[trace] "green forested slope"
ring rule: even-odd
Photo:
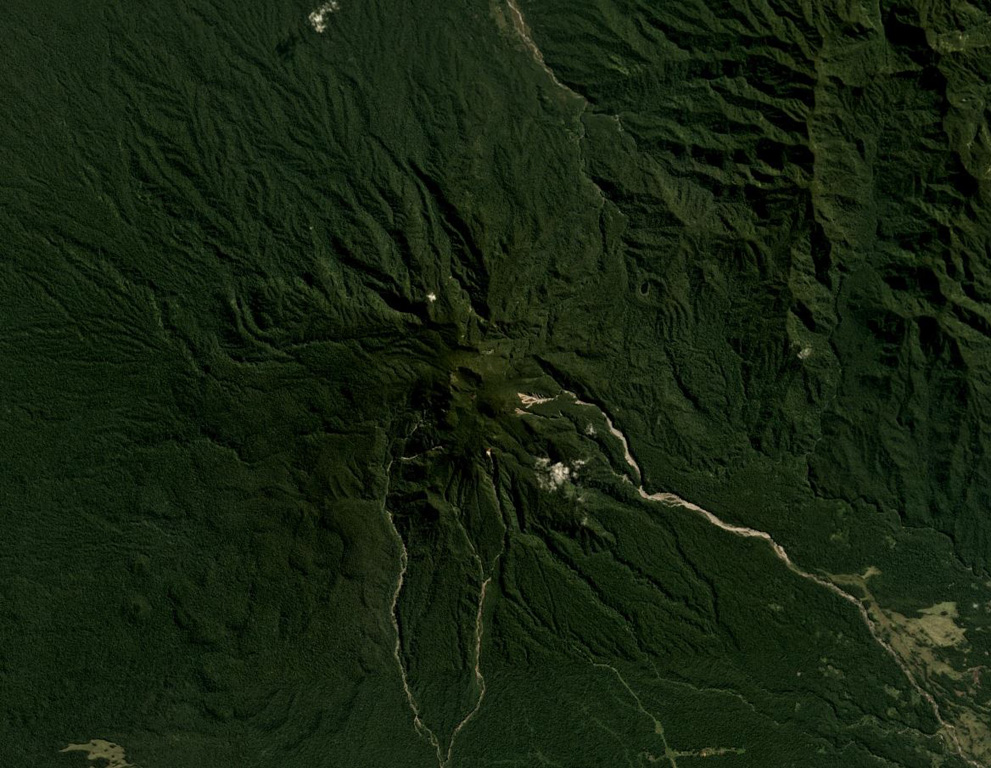
[[[988,442],[991,365],[988,255],[991,140],[985,115],[991,15],[967,2],[831,3],[470,0],[448,3],[163,0],[155,3],[16,1],[8,8],[0,92],[7,117],[0,129],[0,510],[0,756],[13,765],[169,768],[385,766],[981,766],[991,763],[987,674],[991,604]]]

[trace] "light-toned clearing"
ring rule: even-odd
[[[330,14],[339,10],[340,6],[338,0],[329,0],[308,15],[308,19],[312,27],[317,33],[321,33],[325,31],[327,23],[327,18]]]
[[[929,674],[942,674],[954,679],[961,679],[962,675],[934,655],[934,650],[960,646],[966,642],[965,629],[955,624],[959,615],[956,603],[947,601],[917,611],[920,617],[912,618],[880,606],[868,587],[868,580],[882,572],[872,565],[861,574],[830,574],[829,578],[835,583],[857,589],[862,595],[861,599],[879,627],[891,636],[891,644],[902,657],[911,659]]]
[[[133,764],[126,761],[124,748],[117,744],[101,739],[93,739],[86,743],[80,744],[71,743],[60,751],[65,752],[79,751],[87,753],[87,761],[101,760],[107,761],[105,768],[136,768]]]
[[[733,747],[705,747],[695,750],[677,751],[671,752],[671,757],[675,759],[688,757],[695,758],[704,758],[731,755],[742,755],[746,753],[746,749]],[[657,762],[660,758],[650,755],[648,758],[650,762]]]
[[[677,753],[679,757],[694,757],[705,758],[717,756],[732,755],[740,755],[745,754],[746,750],[742,748],[726,747],[706,747],[696,750],[681,752]]]
[[[959,617],[956,602],[944,602],[918,611],[922,616],[916,619],[903,619],[905,623],[913,633],[922,633],[935,647],[948,647],[960,645],[965,641],[964,635],[966,630],[956,625],[955,620]]]
[[[980,683],[980,668],[972,667],[965,671],[954,668],[948,661],[945,651],[950,648],[957,649],[966,644],[965,630],[956,625],[957,609],[956,603],[946,602],[918,611],[919,617],[911,618],[900,613],[882,608],[867,586],[867,579],[879,573],[876,568],[868,568],[863,575],[850,574],[830,575],[831,580],[858,588],[863,595],[862,600],[878,631],[885,636],[890,647],[922,679],[935,681],[942,677],[952,682],[957,688],[968,683],[971,696],[978,696]],[[964,758],[971,766],[991,765],[991,722],[986,709],[979,706],[975,709],[959,700],[947,699],[943,702],[949,714],[945,718],[952,723],[951,740],[960,755],[973,755],[976,759]]]
[[[527,393],[518,393],[518,397],[525,409],[536,405],[540,405],[554,400],[554,398],[541,396]]]

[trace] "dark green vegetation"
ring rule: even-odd
[[[979,766],[991,764],[991,344],[991,132],[986,121],[991,15],[968,2],[513,0],[343,0],[311,26],[307,2],[13,0],[5,4],[0,141],[0,512],[0,756],[5,766],[82,766],[88,752],[58,750],[98,738],[124,747],[126,758],[92,758],[110,768],[561,766]],[[764,539],[727,532],[689,508],[644,500],[605,414],[627,438],[647,492],[671,492],[732,524],[767,532],[814,581],[788,569]]]

